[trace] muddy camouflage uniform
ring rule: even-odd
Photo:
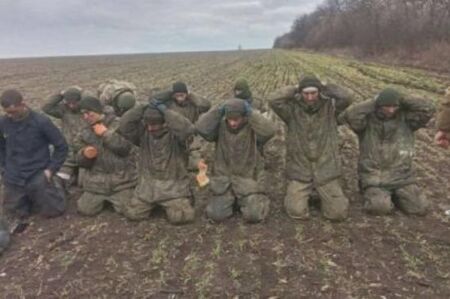
[[[404,97],[400,102],[400,107],[395,117],[391,119],[384,119],[377,110],[376,99],[356,104],[350,108],[341,117],[358,136],[360,154],[358,168],[359,177],[367,212],[375,214],[386,214],[391,212],[394,207],[391,197],[395,197],[397,206],[407,214],[426,214],[428,203],[424,195],[415,182],[415,174],[413,166],[414,146],[415,141],[414,132],[428,123],[435,110],[433,104],[429,101],[413,97]]]
[[[269,96],[269,104],[274,111],[287,125],[287,131],[286,142],[287,146],[286,175],[289,181],[284,204],[289,217],[300,219],[305,219],[309,217],[308,201],[314,187],[317,191],[321,201],[321,209],[324,216],[331,220],[341,220],[347,218],[349,201],[343,192],[338,180],[341,176],[341,168],[338,150],[338,143],[337,116],[351,104],[350,94],[335,85],[330,84],[323,88],[318,102],[309,107],[303,100],[298,87],[290,86],[280,89]]]
[[[158,137],[153,136],[146,128],[143,116],[147,109],[155,109],[145,105],[139,105],[126,113],[121,120],[120,131],[123,136],[139,147],[138,160],[139,179],[137,187],[125,214],[130,219],[139,220],[148,218],[151,212],[155,207],[160,206],[164,208],[169,221],[174,224],[180,224],[193,221],[195,213],[191,203],[192,198],[189,186],[190,181],[187,170],[188,156],[188,141],[195,132],[193,124],[185,117],[173,110],[167,108],[162,112],[166,126],[162,135]]]
[[[66,104],[62,102],[64,99],[63,95],[59,94],[55,94],[49,98],[46,104],[42,107],[42,111],[53,117],[61,120],[62,128],[61,126],[62,132],[69,146],[69,152],[63,166],[59,172],[67,175],[73,178],[78,174],[78,167],[75,156],[79,149],[75,147],[75,142],[84,128],[86,128],[86,124],[82,117],[81,111],[73,111],[68,108]]]
[[[158,94],[153,97],[165,103],[168,108],[175,111],[179,113],[188,119],[191,123],[195,123],[198,119],[200,115],[206,112],[210,109],[211,105],[210,101],[206,98],[194,93],[188,93],[187,99],[185,104],[180,105],[172,98],[173,92],[171,91],[166,91]]]
[[[134,188],[137,183],[136,154],[134,146],[127,140],[116,132],[119,126],[119,119],[111,114],[107,114],[102,122],[108,129],[106,133],[101,137],[96,135],[91,128],[86,128],[82,133],[79,143],[81,148],[88,145],[93,146],[98,150],[98,156],[94,159],[86,159],[80,150],[77,156],[77,160],[80,166],[86,170],[82,177],[83,193],[78,201],[78,210],[82,215],[92,216],[100,213],[103,209],[106,202],[110,202],[116,212],[123,214],[128,202],[133,194]]]
[[[129,82],[111,79],[99,85],[98,90],[98,95],[99,99],[105,107],[105,113],[108,114],[113,113],[120,117],[126,112],[120,105],[118,102],[119,97],[126,94],[136,99],[136,91],[137,89],[135,85]],[[131,109],[127,107],[126,110]]]
[[[216,144],[214,163],[210,185],[213,196],[207,206],[206,212],[209,218],[215,221],[221,221],[233,215],[234,205],[238,206],[245,220],[249,222],[258,222],[266,218],[269,212],[270,201],[264,192],[263,187],[258,184],[257,179],[258,175],[257,171],[258,159],[262,156],[258,155],[258,148],[263,146],[268,140],[274,136],[276,128],[273,123],[264,117],[256,110],[250,113],[247,124],[235,132],[228,128],[222,106],[216,106],[200,118],[196,125],[197,132],[208,141]],[[244,105],[242,100],[230,99],[225,102],[223,106],[234,105],[234,102]]]
[[[448,89],[447,87],[446,95],[440,106],[440,110],[437,116],[437,129],[447,133],[447,138],[450,139],[450,86]]]
[[[233,94],[234,97],[245,100],[246,101],[251,105],[253,109],[257,109],[260,113],[265,114],[268,110],[262,99],[258,97],[253,94],[247,81],[247,80],[241,78],[236,81],[234,87],[234,91],[235,93],[238,89],[240,92],[239,94]]]
[[[193,124],[197,121],[200,115],[208,111],[211,107],[211,102],[206,98],[202,96],[195,93],[189,92],[186,100],[184,104],[180,105],[172,98],[173,94],[173,91],[166,91],[158,94],[153,97],[165,103],[166,107],[179,113],[185,117]],[[189,158],[188,169],[193,170],[197,168],[197,164],[201,157],[202,140],[196,136],[192,136],[189,141],[189,152],[190,150]]]

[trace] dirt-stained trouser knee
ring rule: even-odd
[[[338,180],[334,180],[327,183],[316,187],[320,199],[322,214],[326,219],[338,221],[343,220],[348,217],[349,200],[344,194]],[[313,182],[301,182],[293,180],[289,182],[284,203],[287,214],[292,218],[297,219],[307,219],[309,216],[309,210],[308,201],[313,190]]]
[[[180,198],[162,202],[160,205],[164,207],[169,222],[173,224],[183,224],[188,223],[193,221],[195,217],[195,212],[194,208],[191,203],[191,200],[187,198]]]
[[[397,189],[394,192],[396,199],[396,204],[400,210],[407,214],[421,215],[425,215],[428,211],[429,207],[429,203],[424,194],[416,184],[410,184]]]
[[[363,195],[364,201],[364,209],[367,213],[375,215],[385,215],[393,212],[394,206],[392,202],[391,196],[391,192],[385,189],[376,187],[370,187],[365,190]]]
[[[238,200],[238,204],[243,217],[247,222],[252,223],[256,223],[261,221],[265,219],[269,213],[270,205],[270,200],[266,195],[262,194],[252,194],[241,198]]]

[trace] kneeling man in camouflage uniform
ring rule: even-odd
[[[123,214],[127,204],[131,197],[137,182],[137,173],[134,147],[131,143],[116,132],[119,126],[119,120],[114,114],[104,114],[101,102],[96,98],[89,96],[85,96],[80,103],[80,107],[84,118],[89,125],[81,134],[79,147],[80,149],[77,155],[78,164],[86,170],[82,178],[83,193],[78,201],[78,210],[81,214],[89,216],[95,215],[102,211],[106,202],[110,202],[116,212]]]
[[[258,111],[253,111],[249,103],[240,99],[230,99],[212,109],[201,117],[196,124],[197,132],[208,141],[216,143],[214,166],[210,186],[213,196],[207,206],[206,212],[208,217],[215,221],[221,221],[232,216],[234,207],[238,206],[245,220],[249,222],[260,222],[268,215],[270,201],[257,182],[257,170],[258,158],[262,157],[258,153],[258,148],[262,147],[275,134],[276,128],[272,122],[264,117]]]
[[[149,105],[140,105],[130,110],[121,118],[120,133],[134,144],[139,147],[138,159],[139,181],[133,197],[125,213],[126,217],[135,220],[147,219],[155,207],[160,206],[165,210],[169,222],[176,224],[183,224],[194,220],[195,213],[192,203],[192,197],[189,185],[190,181],[187,170],[188,156],[189,158],[188,142],[195,132],[194,126],[187,118],[175,111],[167,108],[162,100],[152,99]]]
[[[345,219],[348,214],[349,200],[344,194],[340,185],[341,169],[338,147],[338,129],[337,117],[351,102],[349,94],[344,90],[333,84],[323,85],[319,79],[312,75],[308,75],[301,79],[298,86],[290,86],[282,88],[269,96],[269,104],[274,111],[287,125],[287,131],[286,142],[287,146],[286,173],[288,181],[287,193],[284,202],[287,213],[291,218],[300,219],[307,219],[309,215],[308,201],[315,187],[320,198],[321,208],[324,218],[337,221]]]
[[[405,213],[423,215],[427,212],[428,202],[420,189],[415,182],[415,176],[413,166],[414,145],[415,141],[414,132],[426,125],[434,113],[435,109],[431,101],[413,97],[404,96],[392,88],[387,88],[379,93],[375,99],[356,104],[347,110],[342,116],[343,120],[347,122],[352,130],[358,135],[360,152],[358,168],[360,183],[365,201],[364,206],[367,212],[374,214],[386,214],[392,212],[395,204]]]

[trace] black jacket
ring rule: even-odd
[[[51,170],[53,174],[57,172],[66,158],[68,151],[68,146],[62,134],[59,130],[51,121],[48,117],[30,110],[30,114],[23,120],[19,121],[14,121],[6,117],[0,117],[0,167],[3,179],[8,183],[17,185],[24,186],[31,177],[40,171],[47,169]],[[51,153],[50,145],[53,148]]]

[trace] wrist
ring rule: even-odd
[[[159,104],[155,107],[161,112],[165,112],[167,110],[167,106],[166,105],[161,103],[162,104]]]

